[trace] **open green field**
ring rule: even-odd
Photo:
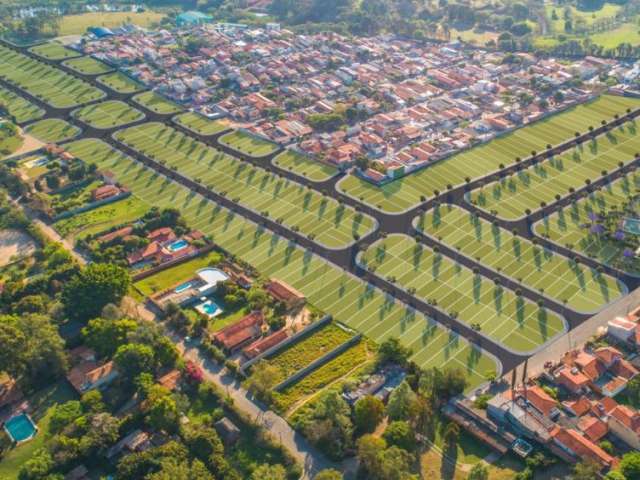
[[[29,51],[43,58],[51,60],[62,60],[81,56],[82,54],[74,50],[68,48],[57,42],[50,42],[35,46],[29,49]]]
[[[196,112],[187,112],[172,118],[174,122],[196,133],[204,135],[214,135],[230,128],[224,123],[216,120],[212,120]]]
[[[556,243],[581,252],[601,262],[615,267],[634,275],[640,275],[640,261],[639,257],[627,258],[623,257],[622,252],[625,247],[621,243],[590,232],[592,222],[589,216],[593,213],[607,212],[614,208],[620,209],[624,203],[640,191],[640,173],[626,176],[608,185],[571,205],[556,212],[535,224],[534,233],[549,239]]]
[[[614,278],[598,272],[542,247],[535,245],[528,239],[517,236],[459,207],[451,205],[441,205],[416,219],[416,225],[419,230],[460,252],[464,256],[474,259],[532,289],[539,291],[561,303],[566,303],[567,307],[577,311],[589,313],[594,312],[625,294],[627,289]]]
[[[123,102],[119,101],[111,100],[86,106],[74,111],[72,116],[98,129],[106,129],[118,127],[125,125],[144,119],[145,115],[140,111]]]
[[[220,143],[229,147],[243,154],[245,154],[255,158],[260,158],[271,154],[277,150],[278,146],[274,143],[253,136],[241,131],[235,131],[220,137]]]
[[[143,90],[146,87],[120,72],[108,73],[97,78],[97,81],[102,84],[117,92],[126,94],[133,93]]]
[[[338,186],[341,191],[372,206],[389,213],[397,213],[407,210],[420,202],[421,197],[431,197],[434,191],[445,192],[449,183],[454,186],[464,184],[467,177],[473,179],[487,175],[499,169],[501,164],[506,165],[514,163],[516,157],[524,158],[529,156],[533,150],[540,152],[546,149],[547,144],[555,145],[573,138],[575,131],[585,133],[589,126],[597,127],[603,119],[610,120],[617,114],[624,114],[628,108],[640,108],[640,99],[608,95],[604,95],[593,101],[572,108],[514,131],[482,145],[458,154],[381,187],[376,186],[353,175],[349,175],[339,182]]]
[[[147,123],[116,132],[115,137],[132,148],[175,169],[179,172],[236,202],[263,214],[267,211],[269,217],[293,229],[297,229],[304,234],[331,248],[344,247],[373,230],[375,223],[373,219],[345,205],[340,205],[337,201],[289,180],[281,178],[264,170],[225,154],[160,123]]]
[[[91,75],[97,75],[104,74],[113,70],[110,66],[89,56],[84,56],[82,57],[69,59],[63,62],[64,65],[82,74]]]
[[[606,134],[599,136],[568,151],[560,156],[548,159],[508,177],[492,183],[470,194],[470,201],[487,211],[492,211],[499,217],[510,220],[514,220],[526,216],[526,210],[535,211],[542,207],[541,201],[550,204],[570,193],[569,188],[577,189],[585,186],[585,182],[599,179],[603,173],[619,168],[619,163],[627,164],[634,160],[635,153],[640,151],[640,137],[635,120],[625,124]]]
[[[160,114],[174,114],[182,111],[182,107],[151,91],[148,91],[138,94],[133,97],[133,100],[147,109]]]
[[[45,112],[35,105],[22,97],[10,91],[0,87],[0,103],[7,109],[7,113],[14,118],[16,123],[22,123],[38,119],[44,116]]]
[[[18,129],[11,122],[0,117],[0,159],[11,154],[18,150],[23,145],[23,138]],[[5,128],[11,125],[11,129]]]
[[[127,23],[132,23],[144,27],[148,27],[155,23],[158,23],[165,15],[161,13],[149,11],[143,12],[104,12],[86,13],[74,15],[66,15],[62,17],[58,34],[61,36],[84,34],[89,27],[105,27],[109,28],[118,27]]]
[[[98,141],[87,139],[71,143],[68,148],[75,156],[95,163],[101,168],[114,172],[120,182],[132,190],[134,195],[161,208],[179,208],[191,228],[199,229],[240,259],[249,263],[265,276],[279,278],[305,293],[309,302],[331,315],[334,319],[362,332],[377,343],[394,336],[413,350],[412,360],[422,368],[446,365],[460,368],[467,374],[471,389],[484,382],[488,373],[495,373],[498,367],[494,360],[477,347],[469,344],[463,337],[443,328],[439,324],[326,261],[259,226],[149,169]]]
[[[281,168],[292,171],[294,173],[315,182],[321,182],[329,179],[338,173],[337,169],[328,165],[312,159],[307,156],[288,149],[274,158],[272,162]]]
[[[83,81],[67,74],[60,70],[4,47],[0,46],[0,77],[8,81],[55,108],[65,108],[77,106],[104,97],[105,93]]]
[[[551,27],[554,33],[565,34],[564,25],[564,13],[566,9],[570,9],[572,22],[575,24],[577,19],[582,19],[587,25],[591,25],[597,20],[609,17],[612,18],[621,10],[622,6],[609,3],[605,3],[599,10],[591,11],[580,10],[572,5],[545,5],[545,11]],[[554,9],[557,17],[556,21],[552,18]]]
[[[25,129],[25,132],[35,137],[39,140],[45,143],[56,143],[65,141],[76,137],[81,131],[78,127],[74,126],[63,120],[57,119],[44,119],[31,124]]]
[[[362,254],[361,263],[374,271],[377,276],[388,280],[406,289],[415,289],[415,296],[438,306],[442,310],[471,326],[478,324],[485,335],[515,351],[523,353],[532,351],[566,330],[561,318],[552,312],[546,310],[503,287],[469,269],[405,235],[394,234],[373,244]]]

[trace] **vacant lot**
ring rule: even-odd
[[[67,15],[62,17],[58,34],[62,36],[84,34],[89,27],[104,27],[111,28],[120,26],[127,23],[132,23],[143,27],[147,27],[160,21],[164,16],[164,14],[150,11],[144,12],[105,12],[87,13],[75,15]]]
[[[10,91],[0,87],[0,101],[4,105],[8,112],[15,120],[18,124],[44,117],[44,111],[24,98]]]
[[[100,103],[86,106],[74,111],[73,114],[76,118],[98,129],[106,129],[118,127],[144,119],[144,114],[140,111],[131,107],[125,103],[120,101],[108,101]]]
[[[64,65],[82,74],[91,75],[97,75],[104,74],[113,70],[110,66],[93,58],[88,56],[70,59],[63,62]]]
[[[180,112],[183,108],[178,105],[151,91],[147,91],[139,94],[133,97],[133,100],[147,109],[160,114],[172,114]]]
[[[241,153],[257,158],[264,157],[275,152],[279,147],[275,144],[240,131],[236,131],[221,137],[219,142]]]
[[[273,163],[282,168],[291,171],[296,174],[315,182],[321,182],[329,179],[338,173],[337,169],[308,157],[308,156],[289,150],[287,150],[274,158]]]
[[[172,120],[182,126],[199,134],[206,135],[214,135],[230,128],[224,123],[216,120],[212,120],[196,112],[188,112],[177,116]]]
[[[80,129],[70,124],[63,120],[55,119],[44,119],[31,124],[24,131],[45,143],[56,143],[68,140],[74,138],[80,133]]]
[[[0,230],[0,267],[3,267],[8,264],[13,260],[31,255],[36,250],[36,245],[31,237],[22,231],[9,229],[7,230]]]
[[[49,42],[30,48],[29,50],[39,56],[51,60],[62,60],[81,56],[82,54],[74,50],[68,48],[56,42]]]
[[[146,87],[120,72],[114,72],[98,77],[98,82],[117,92],[126,94],[133,93],[143,90]]]

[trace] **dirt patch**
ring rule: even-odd
[[[23,142],[20,148],[11,154],[8,158],[15,156],[17,156],[37,150],[41,148],[46,145],[45,143],[28,134],[21,130],[20,133],[23,138]]]
[[[23,232],[16,230],[0,230],[0,267],[8,264],[17,258],[31,255],[36,249],[36,244],[30,236]]]

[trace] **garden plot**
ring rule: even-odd
[[[256,137],[247,133],[240,131],[236,131],[225,135],[220,138],[220,143],[229,147],[236,151],[250,156],[256,158],[261,158],[269,155],[278,150],[278,145],[274,143]]]
[[[110,66],[100,61],[88,56],[75,58],[64,61],[63,64],[81,74],[90,75],[98,75],[107,73],[113,70]]]
[[[54,42],[49,42],[29,48],[29,51],[43,58],[50,60],[62,60],[81,56],[82,54],[66,47],[61,44]]]
[[[228,125],[222,122],[216,120],[212,120],[196,112],[189,112],[176,116],[173,120],[174,122],[196,133],[203,135],[214,135],[229,129]]]
[[[147,91],[136,95],[132,98],[135,102],[153,112],[160,114],[174,114],[182,111],[182,107],[151,91]]]
[[[41,118],[42,118],[46,112],[22,97],[10,91],[0,87],[0,101],[10,116],[14,118],[15,122],[19,124]]]
[[[74,111],[73,116],[95,128],[102,129],[106,129],[118,127],[125,125],[144,119],[145,115],[140,111],[120,101],[111,100],[86,106]]]
[[[63,120],[57,119],[45,119],[33,123],[26,127],[25,132],[41,141],[45,143],[59,143],[76,137],[82,131],[77,127],[72,125]]]
[[[97,81],[102,84],[119,93],[128,94],[138,92],[144,89],[146,87],[120,72],[115,72],[110,74],[102,75],[96,79]]]
[[[292,172],[311,181],[318,182],[326,181],[338,173],[338,169],[315,160],[307,156],[288,149],[274,158],[273,164],[281,168]]]

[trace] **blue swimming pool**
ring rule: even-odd
[[[174,252],[181,250],[185,248],[189,245],[187,241],[183,239],[181,239],[172,243],[167,247],[169,251]]]
[[[175,288],[174,292],[177,293],[181,293],[191,288],[192,287],[192,283],[191,282],[187,282],[183,284],[182,284],[176,288]]]
[[[29,440],[34,437],[37,432],[37,427],[26,413],[22,413],[11,418],[5,422],[4,427],[10,438],[17,443]]]
[[[212,300],[208,300],[196,306],[196,310],[209,316],[210,317],[214,317],[222,313],[222,309]]]

